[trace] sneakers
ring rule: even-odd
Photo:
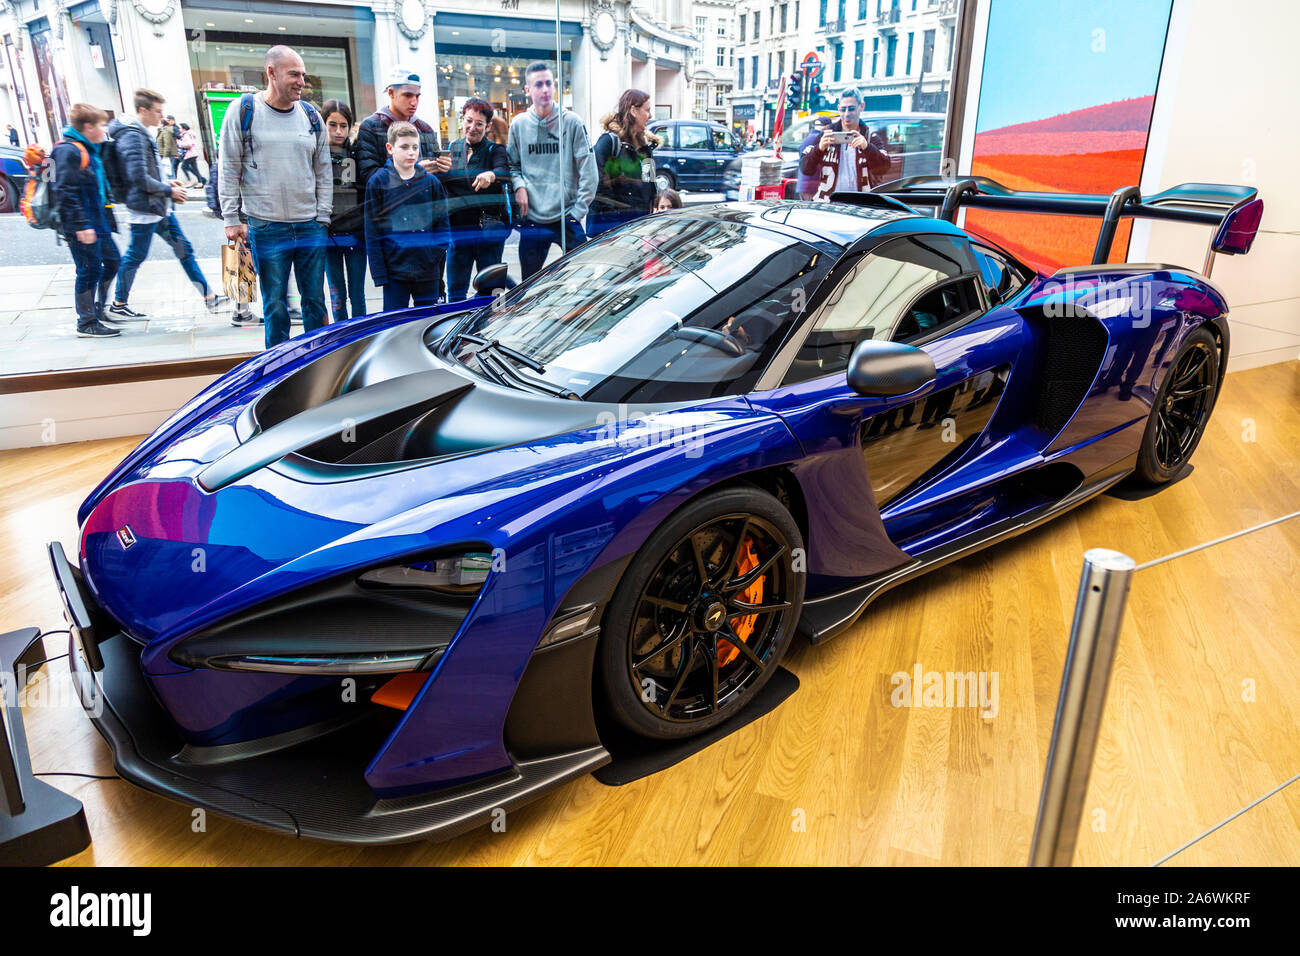
[[[264,324],[263,317],[254,315],[251,311],[246,310],[241,312],[237,312],[233,314],[231,321],[232,326],[241,327],[259,326]]]
[[[109,327],[97,321],[87,325],[78,327],[75,334],[79,337],[88,338],[107,338],[117,336],[121,334],[121,330],[116,328]]]
[[[147,318],[146,314],[133,309],[126,303],[121,304],[113,303],[108,306],[106,311],[112,315],[119,316],[130,319],[138,319]]]
[[[214,311],[224,305],[229,303],[230,300],[225,296],[215,293],[212,297],[204,299],[205,305],[209,311]]]

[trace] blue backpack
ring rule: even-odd
[[[251,127],[254,111],[254,93],[244,93],[240,99],[239,117],[242,145],[242,150],[246,163],[250,153],[252,140]],[[299,104],[309,119],[311,132],[319,139],[323,131],[323,127],[318,110],[310,103],[304,100],[298,100]]]

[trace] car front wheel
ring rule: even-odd
[[[657,170],[655,179],[656,187],[656,192],[661,194],[668,189],[677,189],[675,176],[669,170]]]
[[[803,599],[804,575],[796,569],[803,544],[798,525],[776,498],[756,488],[740,487],[709,494],[676,512],[655,532],[636,555],[606,611],[598,657],[599,676],[610,715],[638,735],[659,739],[684,738],[706,731],[739,712],[770,679],[793,638]]]

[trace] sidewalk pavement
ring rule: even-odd
[[[145,261],[138,271],[128,304],[147,315],[145,319],[120,321],[121,334],[111,339],[77,338],[73,293],[75,269],[70,260],[53,265],[0,267],[0,375],[252,354],[264,348],[264,328],[260,325],[240,328],[232,326],[233,302],[211,313],[174,258]],[[211,288],[220,291],[220,259],[215,257],[197,260]],[[513,235],[506,245],[504,258],[513,276],[519,276],[518,237]],[[366,297],[370,312],[382,309],[382,292],[367,276]],[[691,193],[690,204],[721,201],[721,195]],[[297,293],[290,279],[290,304],[296,305]],[[262,315],[260,300],[250,306],[255,314]],[[559,256],[558,248],[553,248],[548,262]],[[301,326],[294,325],[291,333],[301,333]]]

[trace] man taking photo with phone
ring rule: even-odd
[[[886,141],[879,131],[873,133],[861,120],[862,96],[855,88],[842,92],[839,103],[840,119],[825,131],[812,131],[800,147],[800,171],[803,176],[815,178],[818,184],[813,199],[826,200],[835,192],[865,192],[889,178],[891,163]]]

